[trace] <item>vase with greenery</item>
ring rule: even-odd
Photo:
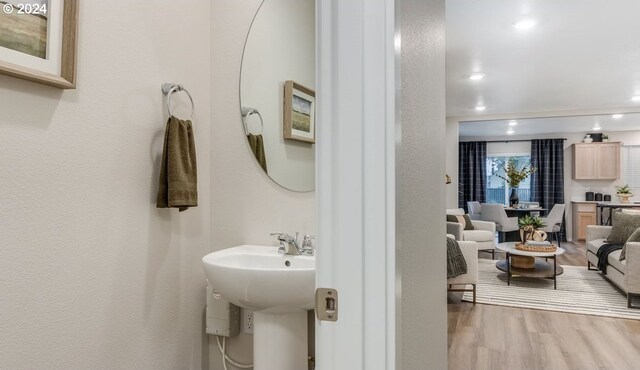
[[[520,229],[520,236],[523,243],[529,240],[542,241],[546,239],[546,233],[540,229],[546,226],[543,221],[541,217],[535,216],[526,215],[518,220],[518,224]]]
[[[616,195],[619,199],[620,203],[628,203],[630,202],[630,198],[634,196],[633,195],[630,188],[628,184],[626,184],[622,186],[616,186]]]
[[[516,190],[522,181],[535,172],[536,168],[528,166],[524,166],[522,169],[518,170],[516,165],[516,161],[512,158],[510,158],[505,168],[504,167],[505,176],[496,175],[506,181],[511,191],[509,202],[510,207],[516,207],[519,201],[517,192]]]

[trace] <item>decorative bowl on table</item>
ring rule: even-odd
[[[557,246],[548,242],[546,244],[542,244],[527,242],[529,243],[516,243],[515,248],[519,250],[533,252],[547,252],[552,253],[557,250]]]

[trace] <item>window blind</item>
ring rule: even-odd
[[[623,149],[624,183],[628,184],[632,188],[640,189],[640,145],[624,145]]]

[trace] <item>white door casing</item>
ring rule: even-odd
[[[316,361],[318,370],[395,370],[395,116],[396,74],[394,55],[394,0],[317,0],[317,6],[317,133],[316,179],[317,185],[317,287],[334,288],[339,291],[338,322],[316,322]]]

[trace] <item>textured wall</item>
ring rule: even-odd
[[[242,128],[239,110],[238,86],[243,44],[252,20],[261,0],[241,1],[212,0],[212,123],[213,127],[211,184],[213,196],[212,205],[212,249],[217,250],[247,243],[278,245],[268,233],[284,231],[291,232],[296,231],[314,233],[315,223],[315,193],[296,193],[283,189],[266,176],[248,150]],[[252,336],[242,334],[228,342],[229,352],[236,361],[251,362]],[[210,337],[210,369],[223,369],[215,339]]]
[[[211,249],[210,236],[210,2],[203,0],[193,0],[177,6],[175,1],[85,1],[80,4],[78,89],[65,91],[0,75],[0,339],[0,369],[199,369],[206,360],[206,340],[202,332],[205,280],[199,259]],[[195,127],[199,169],[200,206],[179,215],[176,210],[156,210],[155,196],[165,117],[160,85],[166,80],[184,83],[196,102]],[[180,108],[186,102],[175,100]]]
[[[402,0],[400,6],[402,47],[401,56],[401,149],[397,160],[399,179],[397,190],[399,197],[397,215],[398,223],[397,227],[399,251],[398,265],[402,281],[400,310],[401,320],[400,347],[398,352],[402,360],[400,369],[447,369],[447,357],[446,266],[445,231],[445,190],[444,186],[445,160],[445,61],[444,0]]]

